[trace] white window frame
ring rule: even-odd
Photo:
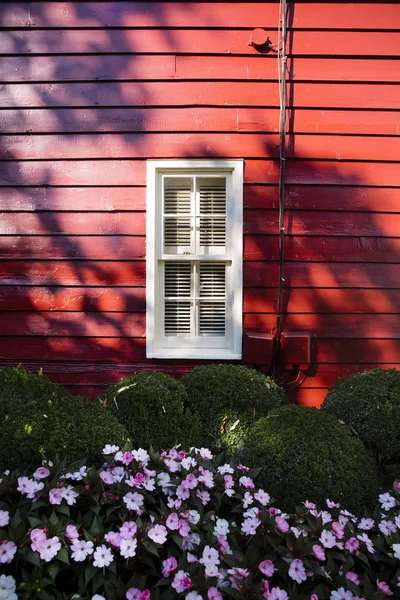
[[[243,160],[147,160],[147,167],[146,284],[146,358],[171,359],[201,359],[240,360],[242,356],[242,326],[243,230]],[[230,319],[227,325],[224,347],[215,348],[215,339],[211,337],[200,340],[196,338],[182,338],[182,343],[174,341],[171,345],[167,343],[163,331],[163,312],[164,306],[162,294],[163,284],[163,267],[167,258],[171,261],[171,256],[163,258],[161,245],[162,233],[162,222],[160,190],[160,180],[162,175],[189,176],[196,175],[204,177],[211,174],[225,176],[229,185],[227,192],[227,253],[225,263],[230,265],[227,269],[227,289]],[[179,261],[184,260],[197,260],[197,257],[183,255],[175,258]]]

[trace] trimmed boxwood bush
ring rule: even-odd
[[[389,478],[393,475],[400,476],[400,371],[393,369],[388,370],[376,369],[362,373],[359,373],[338,381],[328,393],[322,405],[322,410],[351,426],[363,442],[372,452],[380,468],[390,473]]]
[[[249,426],[257,419],[267,414],[273,408],[281,406],[285,401],[285,391],[269,378],[258,371],[238,365],[222,364],[216,364],[196,367],[182,378],[188,394],[189,406],[198,416],[201,423],[203,444],[218,450],[232,451],[241,445],[247,433]]]
[[[286,510],[291,510],[307,497],[324,505],[327,498],[340,503],[348,509],[358,512],[373,504],[378,488],[378,475],[374,462],[360,440],[350,434],[348,429],[331,416],[314,408],[292,405],[287,405],[270,412],[268,416],[257,421],[251,428],[239,457],[246,465],[263,467],[257,483],[279,500]]]
[[[165,448],[181,443],[185,447],[202,444],[198,422],[191,412],[185,409],[187,395],[183,384],[170,376],[159,372],[143,372],[128,376],[116,384],[110,386],[101,400],[106,408],[114,414],[120,423],[124,425],[128,431],[134,447],[146,447],[150,446]]]
[[[85,457],[89,463],[102,461],[102,448],[111,439],[122,445],[127,441],[128,435],[124,427],[98,403],[92,403],[88,398],[72,396],[63,386],[52,382],[42,374],[36,375],[20,368],[0,370],[0,463],[3,468],[23,468],[41,461],[43,456],[51,460],[57,455],[73,461]]]

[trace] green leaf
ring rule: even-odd
[[[59,520],[55,512],[53,510],[52,512],[49,519],[50,524],[54,527],[58,526]]]
[[[47,570],[50,576],[53,581],[54,582],[57,575],[59,571],[59,565],[55,562],[50,562],[47,567]]]
[[[65,548],[61,548],[57,555],[57,559],[64,563],[68,565],[70,565],[69,557],[67,549],[64,547]]]
[[[65,515],[69,517],[70,515],[70,511],[69,506],[62,504],[58,506],[57,506],[56,510],[60,513]]]
[[[24,560],[39,567],[41,566],[40,557],[38,552],[33,552],[29,550],[27,550],[27,551],[24,555]]]
[[[87,587],[89,582],[91,581],[96,574],[98,569],[91,564],[88,564],[85,570],[85,587]]]

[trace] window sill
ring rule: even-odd
[[[190,360],[194,359],[199,360],[242,360],[242,354],[233,352],[228,350],[218,349],[208,349],[210,350],[204,349],[199,350],[175,349],[161,350],[147,353],[147,358],[162,359],[179,359]]]

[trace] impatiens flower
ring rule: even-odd
[[[64,477],[63,475],[64,478],[69,479],[76,481],[80,481],[85,477],[87,476],[87,468],[86,466],[82,466],[79,470],[74,472],[75,473],[67,473]]]
[[[332,521],[333,520],[331,514],[327,511],[321,511],[319,514],[320,518],[321,517],[323,525],[324,525]]]
[[[299,559],[294,559],[291,563],[289,568],[289,572],[288,573],[291,578],[299,584],[300,584],[304,581],[306,581],[307,577],[303,562]]]
[[[103,544],[103,545],[97,547],[93,555],[94,559],[93,564],[96,567],[101,568],[109,566],[113,561],[113,556],[112,551]]]
[[[370,518],[361,518],[359,523],[358,525],[358,529],[362,530],[367,531],[373,528],[375,524],[374,520]]]
[[[187,484],[186,481],[182,481],[178,486],[176,490],[176,495],[178,499],[183,501],[187,500],[190,496],[190,489]]]
[[[130,539],[122,539],[120,543],[120,552],[122,557],[126,559],[130,558],[135,556],[136,552],[137,544],[137,540],[133,538],[128,538]]]
[[[135,522],[131,521],[125,521],[120,528],[120,534],[121,538],[125,539],[129,539],[135,536],[137,532],[137,526]]]
[[[57,554],[61,548],[61,544],[58,537],[56,536],[45,540],[41,546],[39,550],[40,558],[46,562],[50,562]]]
[[[394,557],[398,559],[400,559],[400,543],[398,544],[394,544],[393,543],[392,548],[394,552]]]
[[[107,485],[111,485],[115,483],[115,479],[113,475],[110,471],[102,471],[99,476],[103,483]]]
[[[15,592],[16,588],[16,584],[15,580],[11,575],[7,576],[3,574],[0,577],[0,600],[18,600],[17,596]]]
[[[168,529],[173,530],[177,530],[179,527],[179,518],[177,514],[178,513],[171,513],[168,517],[166,521],[166,525]]]
[[[30,479],[26,477],[18,477],[18,486],[17,488],[22,494],[27,496],[27,498],[35,500],[37,492],[44,488],[44,482],[39,482],[33,479]]]
[[[4,510],[0,510],[0,527],[4,527],[8,525],[9,523],[10,518],[9,516],[9,512]]]
[[[323,529],[321,533],[319,540],[324,547],[327,548],[333,548],[336,544],[336,540],[337,542],[335,535],[331,532],[327,530]]]
[[[303,501],[304,506],[308,509],[315,509],[316,507],[317,506],[313,503],[307,500],[304,503]]]
[[[12,561],[17,550],[17,548],[14,542],[4,540],[0,542],[0,564],[10,564]]]
[[[104,455],[107,455],[114,454],[119,451],[119,446],[106,444],[102,451]]]
[[[217,470],[221,475],[228,474],[228,473],[230,474],[234,473],[234,469],[227,463],[226,463],[223,465],[218,467]]]
[[[190,473],[186,476],[185,480],[186,484],[189,489],[194,489],[197,487],[198,483],[198,481],[195,475],[191,473]]]
[[[46,537],[46,530],[44,529],[33,529],[30,533],[31,545],[32,552],[39,551],[45,542],[47,538]]]
[[[194,591],[190,592],[186,595],[185,600],[203,600],[201,595],[196,592],[197,591]]]
[[[97,594],[93,595],[95,596],[92,596],[91,600],[107,600],[104,597]]]
[[[125,465],[127,466],[132,462],[133,458],[133,456],[131,452],[128,451],[123,454],[121,462]]]
[[[76,562],[81,562],[85,560],[87,556],[93,553],[93,546],[94,548],[93,542],[89,541],[81,540],[74,540],[71,546],[72,553],[71,555],[72,559]]]
[[[217,550],[207,545],[206,545],[203,550],[202,558],[199,561],[201,564],[206,565],[210,563],[214,565],[219,565],[220,563],[219,554]]]
[[[254,494],[254,498],[263,506],[267,506],[270,502],[270,496],[264,490],[260,489]]]
[[[267,596],[268,600],[289,600],[288,594],[285,591],[278,587],[273,587]]]
[[[260,525],[261,521],[257,518],[248,518],[243,521],[241,528],[241,530],[244,534],[249,535],[255,535],[257,527]]]
[[[233,568],[228,570],[227,572],[233,576],[236,579],[240,580],[246,578],[249,574],[249,570],[244,568],[235,567]]]
[[[187,537],[191,531],[190,526],[188,522],[182,519],[179,520],[179,524],[178,533],[183,537]]]
[[[141,508],[144,502],[144,497],[140,494],[136,492],[128,492],[123,498],[123,500],[129,510],[135,511],[138,515],[142,514]]]
[[[256,486],[255,485],[252,479],[246,476],[242,476],[239,480],[239,484],[248,489],[252,489]]]
[[[348,571],[345,576],[346,578],[347,579],[352,582],[356,585],[358,585],[360,584],[360,580],[357,574],[351,571]]]
[[[148,536],[154,543],[163,544],[166,542],[167,538],[167,530],[165,526],[157,524],[153,527],[150,528],[148,532]]]
[[[217,537],[217,539],[219,546],[221,552],[224,553],[228,554],[232,554],[232,552],[226,537],[221,535]]]
[[[208,600],[223,600],[223,598],[221,594],[217,588],[215,587],[210,587],[207,592],[207,596]]]
[[[357,551],[359,547],[359,543],[356,538],[352,537],[345,543],[345,549],[349,551],[352,554]]]
[[[62,488],[53,488],[49,490],[49,500],[50,504],[55,505],[60,505],[63,499],[63,495]]]
[[[387,511],[396,506],[396,502],[395,498],[388,493],[384,493],[384,494],[379,495],[378,500],[383,510]]]
[[[326,559],[325,551],[323,547],[317,544],[316,544],[312,546],[312,551],[315,557],[320,561],[325,561]]]
[[[243,472],[247,472],[251,469],[249,467],[241,464],[237,466],[237,469]]]
[[[169,557],[169,558],[163,561],[162,564],[163,567],[162,572],[163,577],[168,578],[172,571],[176,570],[176,569],[178,565],[177,560],[173,557]]]
[[[204,459],[212,460],[213,456],[210,450],[206,448],[201,448],[199,452],[201,457]]]
[[[50,474],[50,472],[47,468],[43,467],[39,467],[33,474],[33,477],[38,480],[47,478]]]
[[[336,503],[328,499],[326,499],[326,503],[329,509],[330,508],[340,508],[340,504],[338,503]]]
[[[181,462],[181,467],[187,471],[191,468],[196,466],[197,464],[197,460],[192,457],[184,457]]]
[[[73,506],[76,502],[76,498],[80,495],[76,492],[75,492],[72,486],[67,486],[64,488],[62,488],[62,496],[69,506]]]
[[[68,540],[72,542],[73,541],[79,538],[79,534],[77,529],[76,526],[72,525],[68,525],[66,528],[66,532],[65,534]]]
[[[119,533],[112,531],[109,532],[104,535],[105,542],[106,541],[113,546],[119,549],[121,542],[122,539]]]
[[[226,488],[230,489],[234,487],[234,480],[232,476],[230,475],[225,475],[224,478],[224,483]]]
[[[211,498],[209,493],[205,491],[203,492],[197,489],[196,492],[196,496],[199,498],[203,505],[206,505],[209,501],[210,503],[210,498]]]
[[[393,593],[390,589],[386,582],[381,582],[378,580],[376,580],[377,587],[380,594],[387,595],[393,595]]]
[[[284,532],[288,531],[289,527],[289,526],[286,520],[283,518],[279,516],[278,516],[275,518],[275,522],[277,527],[280,531]]]
[[[365,543],[367,550],[370,553],[374,553],[375,551],[373,543],[370,539],[367,534],[364,534],[357,536],[357,539],[364,543]]]
[[[193,524],[197,524],[199,522],[200,518],[200,513],[196,510],[189,510],[188,512],[188,516],[184,518],[188,518],[188,521]]]
[[[171,582],[171,586],[175,589],[177,593],[181,593],[191,588],[192,582],[188,574],[182,570],[179,570],[175,575],[172,584]]]
[[[226,536],[229,532],[229,524],[227,520],[225,519],[217,519],[214,530],[213,531],[213,535],[217,537],[220,535]]]
[[[300,536],[307,537],[308,534],[307,533],[304,529],[302,529],[292,526],[291,528],[290,526],[290,531],[293,533],[297,540]]]
[[[387,521],[383,520],[379,523],[378,527],[379,529],[384,535],[389,536],[393,533],[396,533],[397,529],[396,525],[391,520]]]
[[[330,596],[330,600],[352,600],[353,595],[351,591],[346,590],[342,587],[340,587],[337,591],[333,591]]]
[[[332,523],[332,529],[338,539],[342,539],[344,536],[344,530],[341,524],[337,521],[336,521]]]
[[[208,470],[204,470],[202,474],[198,478],[199,483],[203,483],[206,487],[210,489],[214,487],[214,483],[213,474],[212,472]]]
[[[273,562],[269,560],[264,560],[266,561],[261,562],[258,567],[261,572],[264,576],[268,577],[272,577],[273,574],[275,570]]]
[[[137,449],[139,450],[133,450],[132,453],[135,460],[142,465],[147,465],[150,459],[150,457],[147,451],[141,448]]]
[[[145,590],[143,591],[137,588],[131,588],[127,591],[126,596],[126,600],[149,600],[151,596],[149,590]]]

